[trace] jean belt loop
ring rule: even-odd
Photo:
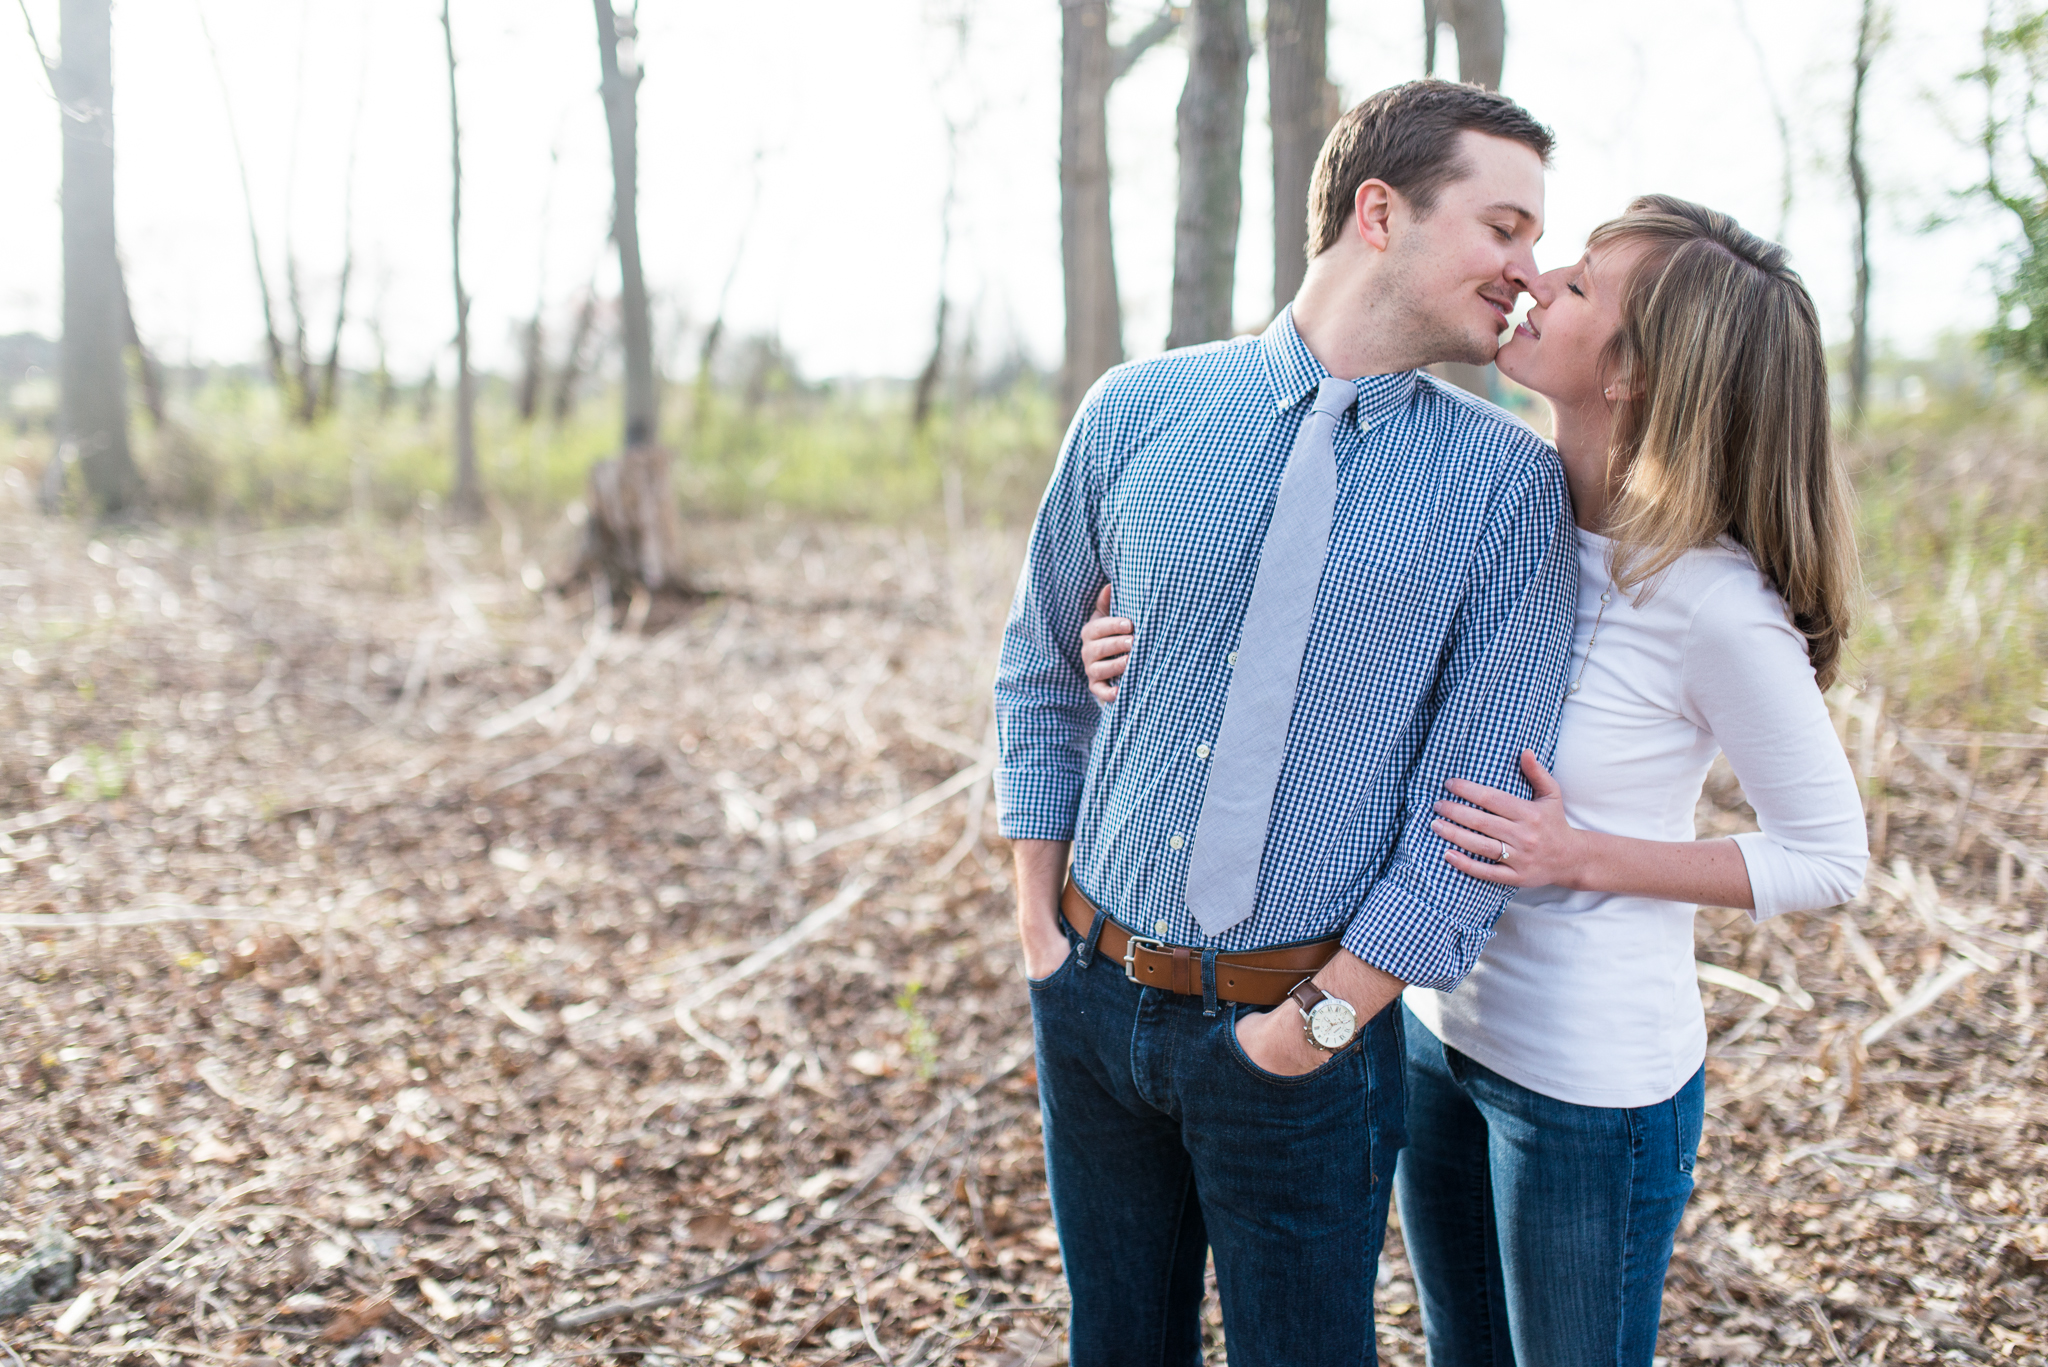
[[[1076,951],[1076,959],[1078,966],[1085,969],[1089,966],[1106,922],[1106,914],[1098,908],[1095,912],[1089,931]]]
[[[1202,976],[1205,1017],[1215,1017],[1219,1012],[1219,1002],[1216,985],[1216,964],[1219,951],[1212,947],[1204,950],[1202,954]]]

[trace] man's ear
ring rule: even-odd
[[[1385,181],[1369,179],[1361,184],[1354,198],[1353,229],[1366,244],[1379,251],[1387,251],[1390,241],[1392,216],[1394,208],[1394,191]]]

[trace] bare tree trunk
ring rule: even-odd
[[[622,286],[621,315],[626,377],[624,449],[619,457],[598,462],[589,475],[590,515],[585,524],[584,561],[617,587],[638,586],[657,593],[683,591],[681,529],[670,480],[671,453],[657,443],[658,410],[652,356],[651,325],[637,235],[637,89],[645,71],[638,63],[630,17],[616,14],[609,0],[594,0],[604,99],[614,172],[613,238],[619,252]]]
[[[337,288],[336,304],[329,349],[321,370],[318,400],[314,415],[333,412],[336,407],[340,348],[347,317],[347,300],[353,265],[352,239],[345,228],[344,257]],[[352,216],[345,213],[345,219]]]
[[[913,403],[913,430],[921,432],[929,420],[935,390],[941,373],[947,337],[947,327],[950,301],[942,291],[937,305],[933,349],[914,386]]]
[[[125,264],[118,279],[124,343],[135,350],[144,396],[145,406],[150,415],[153,428],[161,430],[167,421],[166,402],[161,365],[148,347],[143,343],[135,322],[125,280]]]
[[[283,344],[276,326],[271,293],[268,286],[245,157],[240,143],[237,125],[224,72],[202,7],[199,18],[221,96],[245,207],[245,217],[265,330],[266,355],[273,385],[281,397],[288,390],[288,375]]]
[[[469,352],[469,299],[463,287],[461,271],[461,140],[456,78],[457,68],[448,0],[443,0],[441,15],[449,80],[451,131],[451,225],[452,277],[456,308],[457,379],[455,425],[456,480],[451,500],[451,516],[464,521],[480,518],[483,508],[475,444],[475,387]]]
[[[287,278],[287,303],[292,317],[293,331],[291,360],[294,390],[291,403],[292,417],[301,425],[311,425],[318,394],[309,347],[308,328],[299,281],[297,261],[288,233],[286,266]]]
[[[1304,278],[1308,238],[1307,203],[1315,159],[1339,114],[1337,89],[1326,77],[1327,0],[1267,0],[1266,39],[1271,129],[1274,220],[1274,314],[1290,303]]]
[[[1459,82],[1499,89],[1504,65],[1505,23],[1503,0],[1423,0],[1427,29],[1426,72],[1434,67],[1436,28],[1441,23],[1449,23],[1456,37],[1459,57]]]
[[[1111,186],[1107,136],[1107,99],[1113,83],[1177,26],[1180,12],[1168,7],[1121,48],[1110,45],[1108,0],[1062,0],[1063,29],[1061,150],[1060,155],[1063,269],[1065,286],[1066,348],[1062,380],[1063,410],[1070,416],[1096,378],[1123,359],[1120,306],[1110,217]]]
[[[140,503],[145,491],[129,447],[124,348],[127,328],[125,294],[115,232],[110,0],[62,0],[60,7],[60,58],[52,74],[59,102],[62,133],[62,220],[63,330],[59,353],[59,452],[44,483],[44,504],[50,512],[61,509],[66,467],[74,459],[82,471],[87,495],[100,513],[115,514]]]
[[[580,384],[587,361],[587,352],[596,321],[597,300],[594,283],[586,292],[578,310],[558,380],[552,412],[555,423],[563,422],[573,413]]]
[[[1178,108],[1179,190],[1168,348],[1186,346],[1230,336],[1236,248],[1241,216],[1243,136],[1251,45],[1245,0],[1193,0],[1188,73]]]
[[[644,73],[636,58],[630,18],[623,25],[608,0],[593,0],[598,24],[603,96],[611,147],[614,178],[613,237],[619,253],[622,287],[621,312],[626,384],[625,443],[629,447],[655,440],[657,416],[649,309],[643,276],[637,228],[637,89]],[[628,39],[626,60],[621,61],[621,37]]]
[[[367,95],[368,58],[367,48],[359,74],[358,96],[352,124],[345,180],[343,215],[344,254],[339,279],[330,345],[323,367],[316,413],[333,413],[337,402],[339,353],[347,317],[347,301],[353,266],[353,202],[361,122]]]
[[[1449,22],[1457,39],[1460,82],[1498,90],[1504,63],[1505,21],[1502,0],[1424,0],[1425,22],[1429,33],[1425,71],[1434,67],[1437,24]],[[1495,368],[1448,361],[1431,368],[1436,374],[1479,396],[1492,399],[1500,392]]]
[[[517,412],[522,423],[531,423],[537,414],[544,380],[545,356],[545,339],[541,314],[538,309],[524,330],[522,341],[522,370],[516,397]]]
[[[1862,154],[1862,113],[1869,72],[1878,51],[1885,41],[1884,23],[1876,0],[1862,0],[1853,67],[1853,82],[1848,114],[1846,152],[1847,169],[1856,206],[1856,222],[1853,244],[1855,270],[1849,376],[1851,428],[1860,429],[1865,421],[1869,386],[1869,343],[1868,308],[1871,284],[1871,272],[1868,245],[1871,192]]]
[[[1062,126],[1061,131],[1062,242],[1065,283],[1066,345],[1062,387],[1063,410],[1071,415],[1096,378],[1123,359],[1121,320],[1110,213],[1110,172],[1107,137],[1107,105],[1113,56],[1108,34],[1109,9],[1106,0],[1063,0]]]

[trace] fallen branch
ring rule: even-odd
[[[1926,1009],[1953,987],[1980,970],[1980,964],[1958,956],[1939,973],[1917,986],[1890,1012],[1866,1028],[1859,1037],[1866,1050],[1899,1025]]]
[[[511,766],[493,775],[479,792],[479,796],[489,796],[539,776],[587,753],[594,747],[588,740],[579,738],[563,743],[537,756]]]
[[[55,929],[93,929],[144,926],[183,921],[250,921],[274,924],[293,930],[317,929],[317,923],[306,919],[280,915],[262,908],[226,909],[189,905],[176,906],[92,914],[20,914],[0,915],[0,928],[28,930]]]
[[[1888,1008],[1896,1009],[1903,1000],[1903,995],[1877,955],[1847,912],[1837,918],[1837,924],[1852,955],[1870,978]]]
[[[868,1174],[846,1194],[832,1202],[832,1213],[810,1219],[801,1228],[708,1276],[679,1287],[648,1293],[634,1298],[563,1311],[543,1319],[555,1329],[578,1329],[678,1304],[721,1288],[726,1282],[766,1262],[774,1254],[805,1241],[827,1228],[850,1218],[862,1208],[853,1205],[900,1155],[932,1128],[947,1119],[956,1108],[1002,1080],[1033,1055],[1029,1042],[1014,1047],[983,1080],[971,1089],[951,1094],[870,1164]]]
[[[240,1184],[216,1200],[185,1226],[175,1237],[123,1274],[116,1283],[111,1294],[116,1295],[146,1272],[187,1243],[196,1233],[246,1195],[274,1184],[276,1178],[265,1176]]]
[[[0,821],[0,835],[13,835],[55,824],[81,812],[81,807],[68,803]]]
[[[611,636],[610,597],[603,576],[593,576],[594,607],[592,627],[582,650],[561,678],[545,691],[478,725],[472,733],[481,740],[495,739],[534,719],[552,711],[570,699],[590,677]]]
[[[896,807],[856,824],[823,834],[794,851],[790,857],[793,864],[802,864],[833,848],[884,833],[927,811],[969,787],[994,769],[991,761],[984,760],[960,771],[938,785]]]
[[[714,999],[735,983],[751,976],[767,965],[796,947],[851,909],[870,888],[873,880],[864,873],[857,873],[847,880],[833,898],[808,914],[794,926],[761,946],[680,1002],[675,1009],[679,1020]]]
[[[1762,1002],[1767,1011],[1778,1006],[1783,999],[1783,993],[1774,987],[1734,970],[1702,961],[1696,961],[1696,973],[1700,981],[1746,994]]]

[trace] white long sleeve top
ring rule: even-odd
[[[1570,678],[1583,680],[1564,705],[1555,768],[1570,823],[1579,828],[1658,841],[1694,840],[1694,810],[1715,755],[1725,752],[1762,829],[1736,836],[1754,894],[1756,919],[1842,903],[1857,893],[1867,866],[1867,836],[1857,788],[1813,675],[1804,639],[1789,621],[1785,605],[1742,548],[1729,541],[1689,553],[1667,571],[1641,606],[1611,583],[1608,539],[1580,530],[1580,592]],[[1646,897],[1545,887],[1524,889],[1509,903],[1474,971],[1453,991],[1407,990],[1409,1008],[1445,1043],[1525,1087],[1569,1103],[1637,1108],[1669,1098],[1705,1060],[1706,1028],[1695,972],[1692,905]]]

